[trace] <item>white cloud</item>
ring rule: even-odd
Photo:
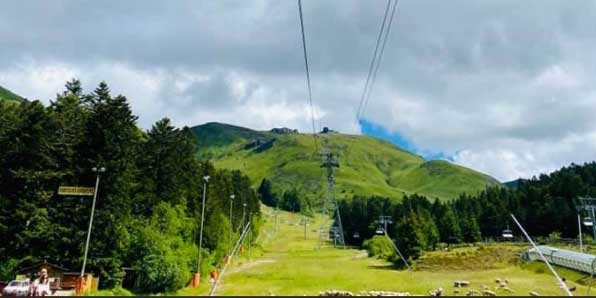
[[[559,65],[553,65],[547,69],[536,78],[535,82],[538,88],[542,87],[551,88],[571,88],[578,87],[580,83],[576,77],[571,73],[563,68]]]
[[[594,153],[596,149],[596,133],[592,132],[584,135],[571,135],[560,140],[531,142],[516,140],[499,140],[488,146],[480,146],[479,148],[457,152],[453,158],[454,162],[463,165],[485,172],[489,172],[496,177],[504,181],[520,178],[529,178],[533,176],[537,176],[541,173],[548,173],[558,169],[562,166],[594,159]]]
[[[50,99],[54,98],[56,94],[61,90],[67,80],[78,75],[77,70],[63,63],[41,64],[37,63],[32,59],[23,59],[13,64],[11,68],[6,70],[0,69],[0,85],[7,87],[13,91],[17,91],[21,95],[29,98],[33,100],[38,99],[46,102]]]

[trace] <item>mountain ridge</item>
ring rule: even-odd
[[[2,86],[0,86],[0,100],[12,101],[17,102],[22,102],[26,100],[26,99],[7,89]]]
[[[356,195],[369,196],[374,195],[400,198],[405,194],[417,193],[446,200],[455,198],[462,193],[475,193],[487,187],[501,184],[496,179],[477,171],[442,160],[426,160],[422,157],[403,149],[388,141],[365,135],[351,135],[334,132],[317,133],[320,146],[326,148],[339,156],[340,167],[336,172],[336,193],[341,197],[349,198]],[[324,170],[320,168],[321,160],[320,153],[315,151],[312,134],[304,134],[288,130],[259,131],[244,127],[215,122],[190,127],[197,138],[199,149],[197,153],[200,158],[212,160],[216,167],[243,171],[252,179],[253,187],[257,187],[263,178],[271,180],[275,191],[279,193],[295,188],[310,197],[320,197],[324,194],[326,181]]]

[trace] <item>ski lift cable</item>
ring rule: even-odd
[[[301,0],[298,0],[298,4],[300,21],[301,32],[302,40],[303,52],[305,67],[306,76],[307,82],[308,94],[311,116],[312,123],[313,137],[315,148],[315,152],[318,152],[318,144],[316,132],[315,121],[315,112],[313,104],[311,82],[309,68],[307,51],[306,44],[303,17],[302,7]]]
[[[356,111],[355,126],[360,127],[360,120],[364,115],[366,107],[376,79],[376,74],[380,66],[380,63],[388,37],[388,36],[395,13],[398,0],[394,0],[391,14],[389,15],[389,11],[391,4],[391,0],[388,0],[383,19],[378,35],[376,44],[366,81],[359,105]],[[349,145],[346,150],[346,153],[349,149]],[[378,50],[380,45],[380,51]]]
[[[534,248],[538,253],[547,266],[553,274],[567,295],[568,296],[573,296],[573,295],[565,283],[560,277],[538,247],[536,245],[534,242],[513,214],[511,214],[511,216],[522,232]]]
[[[377,57],[379,46],[381,42],[381,38],[382,38],[385,27],[388,14],[391,2],[391,0],[387,0],[387,5],[385,9],[383,20],[377,37],[376,43],[368,73],[364,87],[363,93],[362,93],[359,105],[356,112],[356,124],[358,124],[359,119],[362,108],[367,92],[369,84],[374,68]]]
[[[388,38],[389,33],[392,25],[398,2],[398,0],[395,0],[392,7],[392,11],[390,17],[388,21],[387,28],[385,31],[383,41],[379,55],[379,56],[376,62],[377,63],[374,70],[370,84],[370,86],[367,91],[369,93],[365,97],[364,103],[360,112],[359,118],[363,116],[366,112],[366,108],[373,90],[377,75],[385,48]]]

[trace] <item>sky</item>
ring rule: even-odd
[[[546,173],[567,165],[596,160],[596,40],[593,29],[596,16],[596,1],[502,0],[454,0],[450,1],[400,0],[374,88],[362,119],[356,121],[356,114],[386,2],[379,0],[303,0],[304,25],[311,73],[314,109],[317,126],[354,134],[364,133],[384,138],[430,159],[441,158],[487,173],[502,181]],[[80,0],[60,1],[5,0],[0,11],[0,85],[28,98],[49,102],[71,77],[80,79],[86,91],[92,91],[100,81],[106,81],[114,94],[124,94],[129,100],[142,128],[148,128],[157,120],[167,116],[180,126],[216,121],[265,130],[284,126],[308,132],[312,129],[306,86],[297,2],[289,0],[219,1],[92,1]]]

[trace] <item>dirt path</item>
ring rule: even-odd
[[[275,263],[276,261],[277,260],[269,259],[260,259],[262,260],[257,260],[241,264],[240,266],[235,267],[231,269],[228,273],[236,273],[250,269],[260,265],[267,264]]]
[[[245,263],[243,263],[240,265],[236,267],[234,267],[228,271],[228,274],[232,274],[242,272],[255,267],[266,264],[271,264],[276,262],[276,260],[270,259],[260,259],[262,260],[257,260]],[[214,296],[218,296],[221,291],[226,287],[224,280],[222,279],[218,284],[213,293]]]

